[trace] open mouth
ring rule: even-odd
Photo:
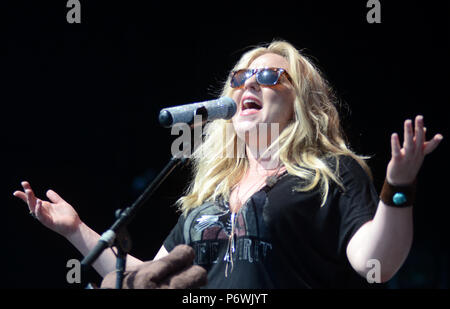
[[[242,103],[242,111],[247,110],[258,110],[262,109],[262,107],[261,103],[252,99],[245,99]]]

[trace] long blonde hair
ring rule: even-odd
[[[366,157],[356,155],[346,144],[340,123],[338,112],[335,106],[334,96],[331,88],[320,72],[307,57],[301,54],[294,46],[287,42],[278,40],[271,43],[267,46],[259,46],[245,53],[232,70],[247,68],[255,58],[267,53],[273,53],[283,56],[289,63],[289,72],[295,92],[294,111],[294,118],[280,134],[278,138],[279,148],[278,152],[280,161],[284,164],[288,173],[300,177],[303,184],[294,189],[305,192],[312,190],[319,186],[322,198],[322,206],[325,204],[332,181],[343,187],[338,174],[339,156],[344,155],[350,156],[357,160],[371,177],[370,169],[364,161]],[[215,120],[204,127],[205,136],[204,141],[191,156],[191,160],[194,176],[185,196],[176,201],[181,210],[185,212],[219,196],[228,199],[232,188],[239,182],[248,169],[248,160],[246,156],[241,157],[237,156],[230,157],[224,155],[225,149],[231,142],[237,150],[237,133],[228,134],[227,129],[232,120]],[[233,90],[230,86],[230,76],[223,85],[222,96],[231,96]],[[333,157],[336,161],[336,168],[332,171],[328,160]]]

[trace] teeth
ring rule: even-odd
[[[260,109],[261,107],[261,105],[257,102],[251,99],[245,99],[243,102],[244,109],[245,108],[255,108]],[[256,104],[256,108],[255,106]]]

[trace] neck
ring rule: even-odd
[[[270,151],[263,156],[264,151],[259,150],[254,148],[247,145],[246,148],[247,156],[249,163],[249,168],[250,172],[264,172],[262,173],[269,172],[279,169],[282,164],[280,161],[278,156],[276,156]]]
[[[282,164],[279,159],[278,152],[279,148],[278,141],[278,126],[276,126],[274,131],[271,125],[269,131],[267,127],[263,130],[258,125],[257,127],[245,132],[244,139],[246,154],[249,161],[249,168],[250,172],[261,172],[265,173],[278,169]]]

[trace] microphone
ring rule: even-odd
[[[233,99],[226,97],[222,97],[218,99],[183,105],[176,106],[162,109],[159,114],[159,121],[162,126],[167,128],[172,126],[177,123],[193,124],[195,115],[202,115],[202,121],[211,121],[217,119],[231,119],[236,112],[237,106]]]

